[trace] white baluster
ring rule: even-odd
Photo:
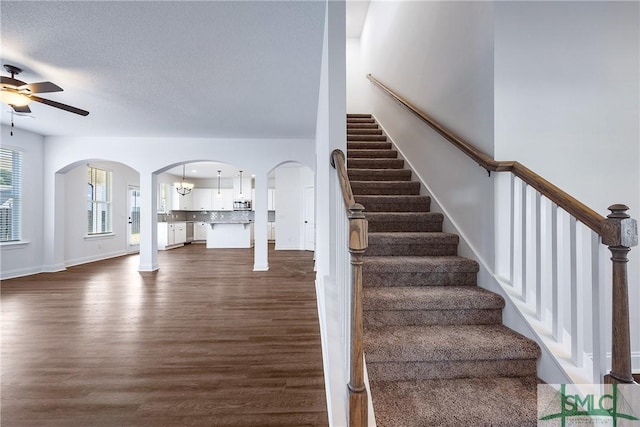
[[[552,337],[558,342],[562,342],[562,320],[560,317],[560,303],[561,297],[558,285],[559,274],[558,265],[558,207],[555,203],[551,203],[551,213],[550,217],[551,221],[551,278],[552,310]]]
[[[516,184],[515,183],[515,175],[510,174],[510,234],[509,238],[510,244],[510,284],[512,287],[515,286],[515,272],[516,268],[515,245],[516,228],[515,213],[515,206],[516,202],[515,191]]]
[[[571,345],[571,357],[573,362],[579,367],[583,367],[583,353],[584,349],[583,342],[583,312],[582,295],[578,288],[577,265],[577,220],[572,216],[570,216],[569,244],[570,246],[570,296],[571,318],[570,323]]]
[[[521,222],[521,285],[522,299],[526,304],[527,300],[527,229],[527,189],[528,185],[523,181],[521,183]]]
[[[535,272],[536,278],[535,283],[536,305],[536,316],[538,320],[542,320],[542,255],[541,234],[542,236],[541,219],[542,214],[541,207],[541,194],[536,191],[535,196],[535,244],[536,248],[535,255],[535,262],[536,268]]]

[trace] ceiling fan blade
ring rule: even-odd
[[[11,105],[11,106],[15,112],[20,113],[31,113],[31,111],[29,107],[25,105],[26,106],[15,106]]]
[[[38,102],[57,108],[77,114],[84,116],[88,116],[89,112],[81,109],[64,104],[55,101],[44,99],[34,95],[30,95],[29,98],[34,101]]]
[[[21,86],[26,84],[22,81],[14,78],[4,76],[0,76],[0,84],[5,85],[16,87],[17,87]]]
[[[64,90],[52,82],[45,81],[47,82],[42,82],[27,84],[18,87],[18,90],[22,90],[26,89],[33,93],[44,93],[59,92]]]

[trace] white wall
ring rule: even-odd
[[[367,73],[364,69],[360,55],[361,38],[346,38],[346,69],[348,85],[347,86],[347,113],[367,113],[370,109],[367,103],[365,94],[369,84],[365,77]]]
[[[399,2],[371,1],[361,40],[362,74],[370,73],[392,89],[488,154],[493,155],[493,4],[489,2]],[[374,86],[367,83],[364,101],[374,115],[410,162],[412,167],[428,186],[432,194],[470,244],[489,264],[493,265],[493,183],[486,172]],[[349,80],[348,87],[357,86],[362,83]],[[350,89],[349,96],[357,94]],[[356,54],[350,51],[349,58]]]
[[[290,165],[285,165],[276,169],[275,174],[276,236],[275,250],[305,250],[304,231],[304,188],[310,186],[314,186],[314,178],[313,173],[309,167],[293,167]]]
[[[606,207],[617,202],[627,204],[633,217],[640,220],[640,4],[636,2],[495,2],[495,154],[498,159],[519,161],[604,216],[609,213]],[[635,248],[630,252],[629,275],[631,307],[640,307],[640,248]],[[640,353],[640,312],[632,309],[632,349]],[[640,357],[635,357],[636,369],[640,368]]]
[[[87,163],[81,164],[64,174],[65,181],[64,254],[64,261],[67,266],[75,265],[116,256],[125,255],[128,251],[127,239],[128,225],[128,185],[139,186],[139,175],[136,171],[125,165],[113,162],[91,161],[90,165],[112,172],[112,233],[104,236],[87,236]]]
[[[0,278],[4,279],[41,272],[43,261],[43,212],[42,208],[43,192],[43,144],[44,140],[42,136],[16,128],[12,137],[8,126],[1,125],[1,131],[2,147],[23,151],[23,168],[22,233],[22,240],[27,243],[21,244],[0,244]]]

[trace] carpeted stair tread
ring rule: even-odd
[[[385,287],[367,288],[363,289],[364,297],[364,311],[391,310],[449,310],[472,309],[502,309],[505,305],[505,299],[497,294],[477,287],[461,286],[438,287],[434,286],[426,286],[422,287]]]
[[[370,232],[435,232],[442,231],[443,214],[432,212],[364,212],[368,221]]]
[[[408,232],[404,233],[390,232],[373,232],[369,234],[369,246],[364,256],[438,256],[457,255],[457,248],[459,241],[458,235],[450,233],[438,232]]]
[[[412,171],[407,169],[380,169],[358,168],[352,167],[347,169],[348,176],[350,180],[363,181],[410,181],[412,176]]]
[[[430,208],[430,202],[431,200],[429,196],[413,195],[354,195],[355,201],[363,205],[366,211],[373,212],[428,212]]]
[[[353,158],[347,160],[347,168],[350,169],[403,169],[404,165],[404,160],[395,158],[391,159],[382,158],[384,159],[372,158]]]
[[[485,378],[446,379],[402,381],[371,381],[371,395],[378,427],[421,427],[430,426],[455,427],[537,427],[537,378],[533,376],[510,378],[503,377]]]
[[[436,362],[500,360],[537,359],[540,355],[540,350],[536,343],[502,325],[436,325],[432,326],[389,326],[368,330],[364,340],[364,346],[367,363],[406,362]]]
[[[419,195],[420,193],[421,183],[414,181],[351,181],[351,186],[352,190],[355,195]]]
[[[397,158],[398,154],[396,150],[386,149],[347,149],[347,163],[349,159],[362,158],[376,158],[380,159],[385,158]]]
[[[357,118],[372,118],[372,117],[371,113],[347,113],[347,120]]]

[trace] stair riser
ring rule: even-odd
[[[383,245],[370,242],[364,256],[444,256],[457,255],[457,244],[438,245],[436,244],[387,244]]]
[[[375,199],[377,197],[385,197],[383,196],[365,196],[359,195],[355,197],[356,202],[361,204],[365,207],[366,211],[373,212],[428,212],[430,208],[430,200],[428,197],[420,196],[407,196],[412,197],[402,201],[394,200]]]
[[[364,327],[370,329],[393,325],[413,326],[424,325],[470,325],[474,324],[478,325],[499,324],[502,322],[502,309],[469,309],[447,310],[368,310],[365,301],[364,312]]]
[[[404,160],[400,159],[347,159],[347,165],[348,169],[403,169],[404,165]]]
[[[347,120],[347,126],[349,126],[351,124],[375,124],[375,120],[370,118],[353,118]]]
[[[417,221],[413,222],[381,221],[375,221],[369,220],[368,227],[369,232],[442,232],[442,221],[437,222]]]
[[[378,125],[374,123],[354,123],[348,122],[347,125],[347,132],[352,129],[379,129]]]
[[[360,142],[347,142],[347,150],[367,149],[382,150],[391,149],[393,145],[389,142],[381,142],[371,141],[369,142],[364,141]]]
[[[395,159],[398,155],[397,151],[393,150],[378,150],[374,149],[352,150],[347,149],[347,159],[364,158],[388,158]]]
[[[387,137],[384,135],[347,135],[347,141],[387,141]]]
[[[354,195],[420,195],[420,183],[416,182],[386,182],[376,181],[377,185],[373,183],[366,183],[354,181],[351,181],[351,185]]]
[[[357,170],[356,168],[352,168],[348,173],[349,179],[353,181],[410,181],[412,174],[411,170],[397,169],[393,170],[379,169],[365,169]]]
[[[363,285],[367,287],[392,286],[476,286],[477,282],[477,272],[380,272],[376,271],[372,272],[367,271],[365,264],[363,271]]]
[[[353,135],[381,135],[383,134],[381,129],[358,128],[352,128],[348,127],[347,130],[347,134],[348,136]]]
[[[401,381],[419,379],[438,379],[471,378],[510,377],[518,377],[535,376],[537,366],[536,359],[518,359],[514,360],[491,360],[469,361],[425,362],[373,362],[367,361],[367,369],[369,376],[377,381]]]

